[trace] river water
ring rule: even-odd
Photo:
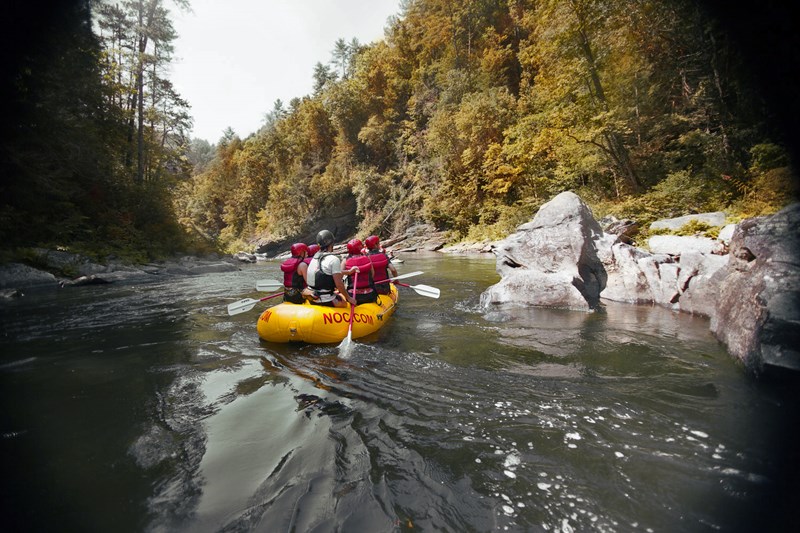
[[[277,345],[260,342],[255,330],[256,318],[273,299],[246,313],[228,317],[225,306],[239,298],[264,296],[254,290],[256,279],[280,279],[278,263],[258,263],[235,273],[157,279],[153,283],[76,288],[35,294],[1,304],[0,368],[3,525],[21,531],[366,531],[778,531],[790,525],[798,502],[796,446],[792,432],[798,421],[792,385],[751,380],[709,333],[707,320],[649,307],[609,305],[599,314],[537,309],[483,310],[478,295],[498,279],[492,259],[410,256],[399,271],[424,270],[425,274],[405,281],[441,288],[438,301],[402,288],[398,310],[385,328],[370,337],[356,340],[351,356],[341,359],[335,346]]]

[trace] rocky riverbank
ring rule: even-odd
[[[445,246],[446,235],[427,225],[419,225],[381,243],[401,258],[404,253],[435,252],[457,254],[494,253],[501,281],[484,291],[480,300],[485,307],[501,305],[543,306],[589,311],[602,310],[604,300],[659,306],[710,318],[710,330],[747,369],[755,374],[774,369],[800,372],[800,204],[793,204],[773,216],[760,217],[725,226],[725,213],[708,213],[655,222],[650,229],[662,228],[674,231],[693,220],[722,228],[717,238],[654,234],[648,241],[646,250],[632,245],[631,235],[636,231],[635,221],[596,220],[587,205],[575,193],[564,192],[542,206],[534,218],[502,241]],[[102,265],[80,255],[56,250],[35,249],[30,260],[37,268],[21,263],[0,264],[0,298],[21,296],[24,291],[120,282],[139,282],[165,275],[192,275],[239,270],[241,264],[267,258],[266,254],[239,253],[232,256],[184,257],[134,266],[112,259]]]
[[[665,306],[675,310],[710,317],[711,332],[728,347],[728,352],[753,373],[776,369],[800,371],[800,249],[800,204],[793,204],[771,217],[760,217],[724,227],[717,239],[660,235],[649,238],[649,251],[631,246],[625,232],[609,233],[604,230],[586,205],[574,193],[564,192],[542,206],[531,221],[519,227],[516,232],[494,246],[500,282],[488,288],[482,295],[482,304],[488,307],[502,304],[556,307],[588,311],[602,309],[602,300]],[[677,220],[672,224],[684,224],[687,220]],[[707,214],[723,221],[718,214]]]
[[[187,256],[139,265],[133,265],[113,259],[104,264],[97,263],[82,255],[58,250],[34,249],[31,254],[30,261],[37,265],[37,268],[21,263],[11,263],[0,265],[0,297],[17,297],[30,290],[42,290],[120,282],[140,282],[150,279],[154,276],[177,275],[196,275],[210,273],[235,271],[239,269],[239,262],[233,258],[225,258],[214,255],[202,258]]]

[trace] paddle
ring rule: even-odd
[[[256,289],[259,291],[265,291],[269,292],[277,290],[283,287],[283,283],[281,281],[266,279],[262,280],[258,280],[256,284]]]
[[[352,339],[352,331],[354,316],[355,305],[351,304],[349,325],[348,328],[348,333],[339,346],[340,357],[346,357],[349,353],[351,349]],[[358,272],[355,272],[353,280],[353,292],[352,296],[355,301],[356,296],[356,292]]]
[[[282,281],[267,279],[262,280],[258,280],[256,284],[256,290],[263,292],[271,292],[279,289],[283,287]],[[403,279],[419,275],[425,273],[422,271],[415,271],[392,278],[380,281],[375,283],[384,283],[396,280]]]
[[[251,310],[257,303],[273,298],[284,295],[282,293],[272,295],[257,300],[248,298],[240,300],[229,305],[227,309],[229,315],[233,315],[242,313]]]
[[[425,296],[433,298],[439,298],[440,294],[440,290],[437,288],[425,285],[410,285],[403,283],[395,283],[401,286],[410,288],[419,294]]]
[[[416,272],[412,272],[383,280],[374,283],[377,283],[375,284],[381,283],[392,282],[396,280],[405,279],[411,277],[420,275],[424,273],[423,271],[414,271]]]

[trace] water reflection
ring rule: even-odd
[[[2,416],[2,451],[21,465],[10,477],[17,487],[15,517],[46,530],[71,525],[84,530],[252,531],[297,530],[461,530],[743,531],[755,525],[773,500],[787,501],[797,492],[786,483],[779,427],[797,419],[782,392],[750,382],[709,334],[707,322],[661,309],[610,304],[600,313],[581,313],[544,309],[480,309],[479,293],[497,279],[491,259],[409,257],[402,269],[427,271],[420,281],[443,290],[438,301],[404,290],[397,313],[380,332],[355,342],[352,358],[340,360],[336,346],[278,345],[259,342],[255,330],[257,311],[229,317],[224,307],[233,300],[259,295],[251,289],[255,279],[278,276],[276,263],[260,264],[239,272],[101,292],[62,292],[50,316],[52,302],[31,300],[3,310],[4,354],[0,364],[4,405],[14,406]]]

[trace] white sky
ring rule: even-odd
[[[259,129],[267,112],[271,111],[276,100],[281,99],[286,106],[292,98],[308,95],[312,90],[314,65],[318,62],[329,64],[335,41],[343,37],[348,43],[355,37],[364,45],[383,39],[388,16],[399,14],[400,0],[191,0],[191,12],[179,12],[171,5],[174,26],[178,34],[170,78],[179,94],[190,103],[194,124],[192,136],[216,143],[229,125],[242,138]]]

